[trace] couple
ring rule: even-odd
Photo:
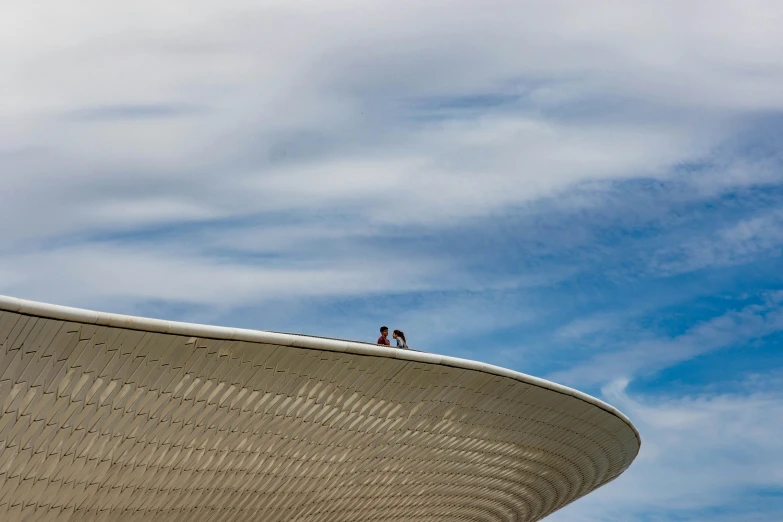
[[[403,332],[399,330],[393,330],[393,338],[396,339],[397,344],[397,348],[405,349],[409,348],[406,341],[405,336]],[[382,326],[380,329],[381,336],[378,339],[377,344],[380,345],[390,346],[390,342],[387,337],[389,332],[388,327]]]

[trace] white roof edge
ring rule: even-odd
[[[628,417],[614,407],[594,397],[574,389],[543,379],[494,365],[443,355],[405,350],[358,342],[290,334],[188,323],[100,312],[33,301],[0,295],[0,310],[54,319],[105,326],[217,339],[237,340],[296,347],[392,358],[479,371],[516,380],[577,398],[611,413],[626,423],[633,431],[640,445],[641,439],[638,431]]]

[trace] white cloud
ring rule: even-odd
[[[757,1],[738,7],[734,2],[623,2],[607,0],[589,5],[577,1],[359,2],[352,0],[296,3],[231,0],[223,3],[143,0],[121,5],[90,0],[71,6],[48,0],[37,2],[6,1],[0,21],[0,156],[0,190],[10,195],[0,208],[0,239],[7,251],[95,231],[126,231],[153,225],[214,220],[224,222],[273,213],[312,221],[299,230],[329,227],[367,236],[421,225],[449,226],[542,198],[562,199],[564,192],[582,183],[640,177],[671,178],[673,165],[706,159],[745,124],[746,115],[783,108],[783,37],[778,30],[781,14],[777,1]],[[172,247],[144,260],[148,278],[162,281],[155,291],[170,299],[207,299],[184,282],[186,272],[168,269],[189,252],[188,263],[211,266],[203,253]],[[30,282],[29,267],[68,276],[54,264],[63,254],[53,253],[28,264],[23,256],[5,258],[4,269]],[[724,186],[781,178],[768,166],[729,176],[734,158],[714,174]],[[86,272],[101,273],[102,246],[78,261]],[[302,234],[275,236],[277,250],[302,249]],[[41,295],[14,276],[1,290]],[[214,284],[233,288],[232,275],[212,269]],[[123,294],[130,290],[110,277],[101,292]],[[316,295],[338,286],[310,284]],[[352,264],[346,258],[332,262],[331,271]],[[711,184],[709,175],[692,180],[700,187]],[[258,269],[237,263],[237,268],[256,275]]]
[[[614,330],[627,319],[619,314],[612,314],[604,313],[576,319],[557,329],[554,333],[555,338],[568,341],[579,340],[607,330]]]
[[[779,12],[774,2],[756,2],[739,10],[732,2],[601,2],[589,6],[578,2],[436,2],[423,5],[413,2],[252,3],[234,0],[222,4],[143,1],[121,6],[89,1],[66,8],[56,2],[7,4],[2,30],[5,41],[0,56],[11,78],[0,87],[3,147],[9,151],[35,151],[33,159],[12,161],[15,174],[30,181],[18,190],[54,205],[47,221],[29,230],[40,235],[58,230],[52,214],[67,216],[62,227],[92,226],[89,218],[68,220],[75,209],[125,188],[130,179],[154,192],[125,196],[131,199],[187,193],[211,214],[247,213],[264,206],[360,205],[382,190],[404,193],[406,215],[426,219],[487,212],[587,180],[640,175],[660,176],[675,163],[704,156],[726,133],[714,124],[744,109],[777,109],[783,105],[782,37],[774,30]],[[414,124],[405,101],[498,92],[521,95],[515,113],[464,122]],[[297,137],[308,133],[329,140],[336,155],[283,168],[269,162],[270,151],[291,132],[296,156]],[[615,97],[658,108],[655,113],[608,109],[568,122],[550,111]],[[128,117],[150,105],[195,108],[192,113],[162,117]],[[72,116],[97,110],[106,115],[99,121]],[[29,214],[14,205],[5,216]],[[532,89],[517,87],[531,80],[544,86]],[[379,221],[392,219],[380,212],[369,213]],[[707,18],[686,16],[703,10]]]
[[[768,374],[752,382],[747,382],[741,393],[712,395],[708,394],[685,397],[629,395],[625,389],[627,381],[616,381],[604,389],[604,397],[631,417],[642,435],[642,448],[636,462],[616,481],[548,518],[553,522],[626,522],[656,520],[673,520],[671,514],[676,513],[679,520],[713,520],[717,509],[734,511],[736,519],[770,521],[776,520],[775,516],[750,500],[755,490],[780,490],[783,486],[783,473],[779,465],[783,449],[783,439],[779,435],[783,425],[783,399],[779,376]]]
[[[744,219],[719,230],[707,238],[699,238],[674,247],[667,247],[652,254],[650,264],[652,270],[667,275],[693,271],[705,268],[739,265],[761,259],[779,257],[783,252],[783,211],[775,210]]]
[[[549,376],[552,380],[573,385],[588,385],[602,383],[614,379],[630,379],[637,376],[649,374],[691,359],[714,350],[764,337],[773,333],[783,330],[783,292],[769,293],[765,303],[750,305],[738,310],[732,310],[718,317],[696,324],[684,333],[672,338],[650,338],[619,348],[600,352],[584,361]]]
[[[426,290],[441,284],[449,272],[445,264],[424,259],[387,259],[376,263],[372,254],[336,263],[327,260],[288,260],[284,263],[253,263],[189,256],[187,252],[170,250],[163,246],[105,245],[100,247],[68,246],[48,252],[45,256],[38,253],[7,255],[0,259],[0,286],[17,295],[16,289],[28,298],[84,306],[113,297],[127,301],[165,300],[222,307],[243,305],[285,298],[317,297],[326,295],[343,296],[380,292],[392,285],[400,291]]]

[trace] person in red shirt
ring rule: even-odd
[[[384,326],[383,325],[380,329],[381,336],[377,339],[377,344],[380,345],[390,346],[390,342],[387,337],[388,335],[388,327]]]

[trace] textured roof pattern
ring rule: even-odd
[[[206,522],[535,521],[617,477],[631,464],[639,449],[638,434],[628,420],[611,407],[578,392],[508,370],[464,360],[341,341],[158,321],[77,310],[0,297],[0,519],[4,522],[73,521]]]

